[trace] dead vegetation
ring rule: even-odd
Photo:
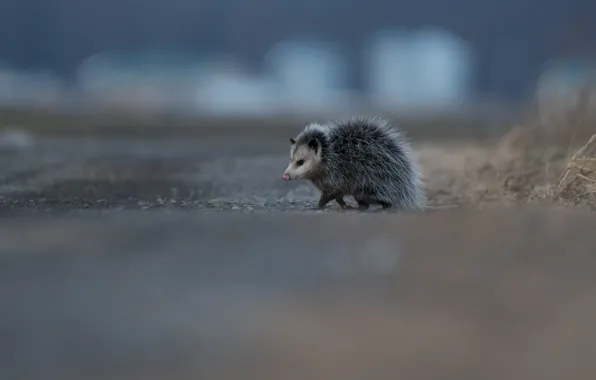
[[[586,206],[592,206],[596,204],[596,134],[591,137],[586,145],[579,150],[571,159],[561,177],[557,185],[557,195],[560,199],[568,201],[573,204],[578,204]]]
[[[566,115],[566,122],[549,128],[536,122],[514,128],[501,142],[501,148],[508,146],[514,153],[509,160],[515,161],[515,155],[519,157],[517,168],[522,170],[511,170],[513,182],[522,183],[525,187],[522,196],[526,196],[528,200],[540,200],[568,206],[573,205],[596,209],[596,131],[592,112],[587,107],[589,102],[590,92],[583,91],[579,99],[576,108]],[[512,187],[508,190],[518,191],[521,189]]]
[[[495,143],[482,147],[469,146],[443,149],[439,146],[423,147],[421,157],[427,176],[431,205],[438,207],[449,205],[475,205],[479,207],[488,202],[498,202],[508,204],[537,203],[553,206],[578,206],[596,210],[596,120],[587,116],[594,113],[586,111],[587,100],[580,99],[577,108],[568,114],[564,124],[547,127],[540,124],[535,117],[514,127]]]

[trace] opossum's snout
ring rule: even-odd
[[[293,179],[292,177],[296,177],[295,176],[291,174],[294,174],[292,170],[292,164],[290,163],[283,173],[282,178],[285,181],[289,181]]]

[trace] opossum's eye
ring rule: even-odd
[[[296,163],[297,166],[302,166],[304,164],[304,160],[298,160]]]
[[[294,138],[290,138],[290,142],[293,146],[296,142]]]

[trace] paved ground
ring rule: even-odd
[[[0,161],[0,192],[1,212],[5,214],[10,211],[57,212],[76,209],[93,209],[104,210],[161,208],[176,209],[274,209],[281,210],[309,208],[317,195],[307,183],[286,183],[280,179],[287,163],[288,139],[248,136],[224,137],[195,136],[184,139],[93,139],[87,138],[69,139],[38,139],[33,148],[15,152],[3,152]]]

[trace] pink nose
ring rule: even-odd
[[[290,180],[290,178],[289,174],[285,173],[287,174],[283,174],[282,179],[286,181]]]

